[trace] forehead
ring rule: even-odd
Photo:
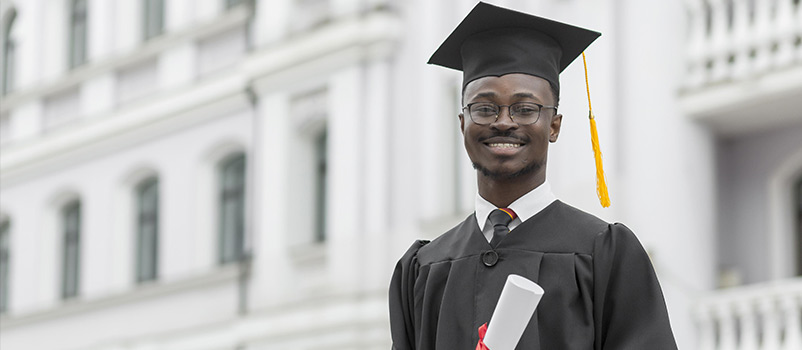
[[[492,95],[503,98],[523,94],[530,94],[542,102],[552,102],[553,99],[550,85],[548,81],[539,77],[527,74],[514,73],[500,76],[487,76],[472,81],[466,85],[464,93],[464,99],[469,100],[480,94],[484,96]]]

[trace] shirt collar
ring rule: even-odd
[[[527,193],[517,199],[507,207],[513,210],[521,221],[525,221],[539,212],[556,200],[556,198],[551,189],[549,182],[545,181],[544,183]],[[480,196],[477,191],[475,203],[475,212],[477,223],[482,230],[488,217],[493,210],[497,207]]]

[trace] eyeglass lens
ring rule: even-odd
[[[501,111],[501,107],[508,107],[512,120],[520,125],[532,124],[538,121],[542,105],[528,102],[523,102],[515,103],[509,106],[497,105],[493,103],[485,102],[479,103],[473,103],[468,105],[468,111],[471,118],[476,124],[486,125],[495,122]]]

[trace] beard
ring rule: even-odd
[[[494,180],[509,180],[517,178],[523,176],[528,175],[537,171],[543,166],[543,162],[534,162],[519,170],[514,172],[493,171],[475,162],[472,163],[474,169],[480,172],[484,176]]]

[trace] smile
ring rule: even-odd
[[[488,146],[494,148],[517,148],[521,146],[520,144],[508,143],[489,143]]]

